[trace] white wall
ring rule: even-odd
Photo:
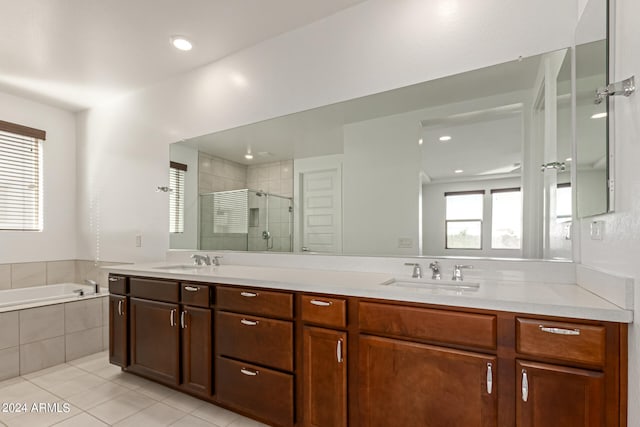
[[[638,165],[640,157],[640,94],[636,93],[629,98],[615,97],[613,114],[615,139],[614,147],[615,175],[615,213],[583,219],[579,224],[582,233],[581,256],[582,263],[608,272],[629,276],[635,278],[635,320],[629,329],[629,427],[640,427],[640,362],[640,265],[638,261],[640,252],[640,169]],[[637,24],[637,18],[640,14],[640,3],[636,0],[616,0],[616,19],[614,65],[615,72],[611,80],[617,81],[633,75],[640,78],[640,55],[631,53],[640,51],[640,36]],[[589,227],[592,220],[601,220],[605,222],[604,239],[600,241],[589,239]]]
[[[99,258],[139,261],[163,258],[169,243],[165,199],[154,192],[155,187],[166,181],[167,144],[182,139],[314,107],[532,55],[570,45],[576,16],[576,1],[560,2],[549,0],[535,2],[491,0],[480,2],[443,2],[371,0],[312,24],[237,53],[215,63],[79,115],[79,203],[80,223],[79,250],[84,257],[93,257],[99,244]],[[247,83],[243,86],[235,85],[230,77],[233,72],[243,75]],[[99,230],[89,227],[89,218],[99,216]],[[143,233],[143,248],[135,248],[135,236]],[[545,31],[540,31],[540,22],[545,22]]]
[[[0,120],[12,122],[46,131],[46,140],[43,144],[43,232],[22,232],[0,231],[0,263],[8,263],[72,259],[76,259],[76,145],[75,120],[72,113],[11,95],[0,93]]]
[[[199,153],[196,149],[180,144],[172,144],[170,147],[170,160],[187,165],[187,170],[185,174],[184,215],[184,233],[170,233],[170,248],[175,249],[193,249],[198,248],[198,207]],[[169,203],[169,195],[167,192],[167,207]]]

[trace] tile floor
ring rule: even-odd
[[[53,425],[63,427],[124,426],[147,427],[158,426],[195,427],[266,427],[263,424],[139,377],[123,372],[117,367],[108,363],[107,352],[102,352],[19,377],[0,382],[0,426],[21,426],[36,427]]]

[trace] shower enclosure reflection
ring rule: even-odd
[[[199,195],[200,220],[199,235],[199,247],[203,250],[226,250],[292,252],[292,198],[270,193],[248,189],[239,190],[219,191]]]

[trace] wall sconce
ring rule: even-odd
[[[172,189],[166,186],[159,186],[156,188],[156,192],[163,192],[168,193],[173,191]]]

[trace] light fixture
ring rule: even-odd
[[[423,140],[421,137],[418,141],[418,144],[421,145],[423,144]]]
[[[567,162],[569,162],[573,160],[571,159],[573,158],[569,157],[564,160]]]
[[[179,50],[184,51],[190,51],[193,47],[191,42],[189,40],[182,36],[174,36],[172,37],[171,38],[171,42],[174,47]]]
[[[465,172],[461,169],[458,169],[454,170],[454,172],[455,174],[459,174]]]
[[[607,117],[607,112],[602,112],[600,113],[596,113],[591,116],[591,119],[597,119]]]
[[[450,136],[446,135],[439,137],[439,141],[444,142],[450,141],[453,138]]]
[[[244,159],[251,160],[253,159],[253,155],[249,152],[247,153],[246,153],[244,157],[246,158]]]

